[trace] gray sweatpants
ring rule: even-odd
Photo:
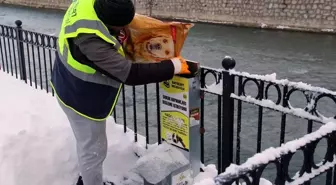
[[[105,160],[107,153],[107,146],[106,125],[106,121],[97,122],[86,118],[76,113],[72,110],[66,107],[60,102],[59,103],[61,107],[67,116],[73,131],[76,141],[77,152],[80,172],[83,179],[84,185],[103,185],[103,161]]]

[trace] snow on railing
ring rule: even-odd
[[[233,70],[235,69],[228,70],[211,68],[211,67],[202,66],[203,69],[212,71],[213,73],[217,73],[220,79],[219,79],[217,84],[216,82],[201,89],[203,91],[215,94],[222,95],[222,87],[223,81],[222,76],[224,75],[219,75],[218,73],[227,72],[231,75],[244,77],[246,78],[258,80],[278,85],[286,86],[295,88],[299,90],[315,92],[329,94],[335,96],[336,96],[336,92],[334,91],[329,90],[325,88],[314,86],[311,85],[303,82],[294,82],[290,81],[287,79],[277,79],[276,77],[276,73],[268,74],[264,75],[252,74],[245,72],[241,72]]]
[[[264,75],[250,74],[246,72],[238,72],[233,69],[228,72],[232,75],[241,76],[258,80],[284,86],[292,87],[300,90],[316,92],[328,94],[336,96],[336,92],[334,91],[329,90],[325,88],[313,86],[309,84],[301,82],[292,82],[287,79],[276,79],[276,73],[275,73]]]
[[[250,74],[246,72],[238,72],[232,69],[231,70],[217,69],[212,68],[208,67],[202,67],[204,71],[203,72],[203,78],[209,74],[212,74],[215,78],[215,82],[210,85],[206,85],[205,81],[201,89],[205,92],[218,95],[223,95],[223,80],[224,76],[228,77],[228,76],[232,75],[240,78],[238,86],[243,92],[239,95],[235,92],[231,93],[230,97],[235,99],[254,104],[271,109],[285,113],[294,115],[303,118],[313,120],[319,122],[325,123],[332,120],[335,120],[335,117],[328,118],[318,112],[317,108],[317,101],[322,98],[326,97],[332,100],[336,105],[336,92],[329,90],[325,88],[313,86],[302,82],[292,82],[286,79],[277,80],[275,73],[271,74],[264,75]],[[305,108],[296,108],[291,106],[289,99],[293,92],[297,91],[303,92],[307,99],[307,104]],[[255,82],[258,89],[258,97],[252,97],[245,94],[245,86],[246,82],[251,80]],[[266,97],[270,86],[274,86],[276,88],[278,95],[278,99],[276,103]],[[283,90],[282,92],[279,86],[287,87],[287,91]],[[264,92],[266,95],[260,95],[259,92]],[[228,73],[227,76],[223,74]],[[225,81],[229,81],[226,78]],[[265,82],[268,85],[264,85]],[[283,104],[279,103],[283,102]]]
[[[329,137],[327,136],[336,133],[336,122],[329,122],[322,126],[316,131],[311,133],[304,136],[299,139],[293,140],[286,143],[279,147],[275,148],[271,147],[267,149],[260,153],[256,154],[248,159],[246,162],[240,165],[232,164],[222,173],[215,177],[215,181],[217,185],[229,184],[240,178],[244,176],[248,176],[250,171],[251,172],[255,170],[263,165],[266,165],[272,162],[279,162],[278,160],[283,156],[287,155],[291,153],[295,153],[296,151],[305,147],[313,142],[315,142],[324,137]],[[310,173],[305,173],[300,176],[294,177],[294,181],[285,183],[289,185],[300,184],[304,182],[309,180],[336,165],[336,157],[334,149],[330,149],[332,150],[333,161],[327,161],[316,166],[319,168],[312,168]],[[251,178],[244,178],[245,180]],[[334,138],[334,135],[330,136]]]
[[[283,107],[282,105],[278,105],[276,104],[271,100],[264,99],[260,100],[258,100],[250,96],[238,96],[234,94],[231,94],[231,97],[242,101],[255,104],[260,106],[278,111],[283,113],[295,115],[296,116],[302,118],[319,122],[324,123],[326,123],[332,121],[336,122],[336,121],[333,117],[327,118],[323,116],[320,117],[313,115],[301,108],[291,108]]]
[[[333,161],[331,162],[326,162],[325,164],[318,166],[320,167],[316,169],[312,168],[311,171],[311,173],[305,173],[301,176],[297,178],[293,179],[295,180],[291,182],[286,182],[285,185],[296,185],[303,184],[305,182],[310,181],[308,180],[312,179],[322,173],[335,166],[336,164],[336,157],[334,154]]]

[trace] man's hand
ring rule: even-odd
[[[179,56],[178,57],[172,58],[171,61],[173,62],[175,70],[174,74],[191,74],[190,70],[189,72],[189,67],[186,61],[183,57]]]

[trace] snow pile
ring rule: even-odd
[[[31,185],[69,185],[74,184],[78,177],[77,157],[74,137],[66,116],[58,105],[56,100],[51,95],[41,90],[36,90],[23,82],[3,72],[0,72],[0,180],[0,184],[7,185],[20,185],[24,184]],[[118,185],[129,183],[131,179],[135,182],[143,184],[139,176],[135,174],[130,173],[131,169],[135,169],[135,164],[141,164],[141,160],[134,154],[136,153],[141,155],[148,154],[152,151],[156,151],[157,145],[150,145],[148,150],[145,149],[145,138],[139,135],[137,144],[134,141],[134,133],[130,129],[124,134],[122,125],[115,124],[113,118],[110,118],[107,123],[107,132],[109,144],[108,154],[104,166],[104,178],[114,182]],[[199,182],[205,179],[211,179],[216,176],[217,172],[213,164],[203,168],[205,172],[200,174],[196,177],[195,182]]]
[[[65,115],[57,104],[56,100],[49,94],[44,91],[31,88],[22,81],[18,80],[7,74],[0,72],[0,108],[0,184],[13,185],[31,184],[38,185],[47,184],[51,185],[68,184],[73,184],[78,175],[77,158],[74,136]],[[133,143],[134,133],[129,130],[125,135],[123,132],[123,127],[114,123],[112,119],[108,119],[107,132],[109,143],[109,150],[104,168],[105,172],[105,177],[115,182],[121,181],[122,175],[134,165],[138,158],[134,153],[135,149],[138,150],[144,148],[145,138],[139,136],[139,143]]]
[[[138,174],[152,184],[156,184],[163,180],[166,177],[175,170],[176,170],[188,164],[188,159],[184,156],[182,152],[175,147],[167,143],[163,143],[144,155],[136,162],[135,167],[131,171]]]

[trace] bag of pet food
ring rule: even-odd
[[[134,62],[140,63],[157,62],[175,57],[180,55],[183,45],[187,37],[189,30],[195,25],[191,23],[173,22],[164,22],[160,20],[143,15],[139,14],[135,14],[135,16],[133,20],[126,28],[122,30],[118,40],[122,43],[126,57]]]

